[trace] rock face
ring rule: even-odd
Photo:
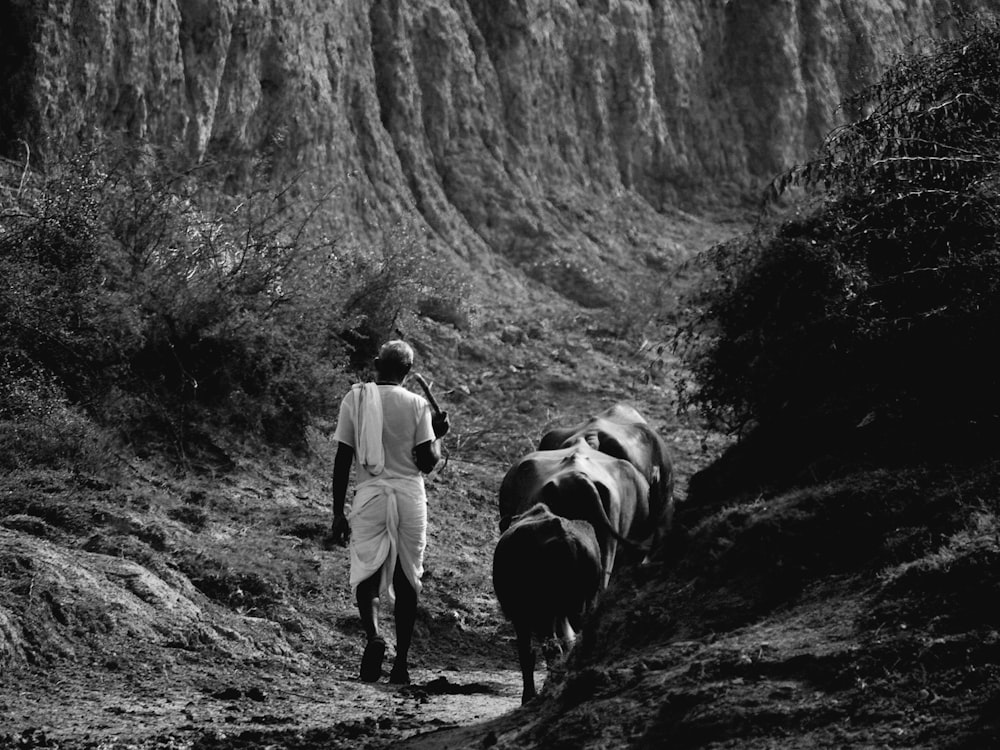
[[[961,3],[944,0],[344,0],[336,3],[321,0],[7,0],[0,8],[0,72],[8,84],[0,102],[0,152],[23,160],[25,140],[36,155],[79,142],[94,133],[117,133],[158,143],[180,142],[198,158],[223,158],[232,163],[233,181],[258,154],[271,154],[277,176],[310,169],[318,190],[337,189],[340,221],[360,232],[412,217],[436,246],[483,269],[513,263],[556,282],[567,261],[607,261],[608,242],[648,244],[658,253],[656,220],[668,209],[750,190],[806,154],[841,117],[839,103],[916,37],[950,33],[943,19]],[[643,218],[651,228],[645,237],[621,238]]]

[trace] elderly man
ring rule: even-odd
[[[450,429],[447,412],[433,413],[427,400],[401,387],[413,364],[413,349],[403,341],[394,340],[383,345],[375,362],[376,382],[354,385],[341,404],[335,438],[338,444],[332,478],[334,541],[343,545],[350,539],[350,580],[367,640],[361,664],[360,679],[371,683],[380,679],[386,645],[378,627],[379,592],[384,592],[390,602],[395,602],[396,654],[389,682],[402,685],[409,682],[408,655],[414,629],[426,541],[427,515],[423,474],[431,473],[441,458],[439,439]],[[349,519],[345,515],[345,502],[352,463],[355,469],[356,488]]]

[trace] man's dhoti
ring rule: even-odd
[[[352,589],[356,594],[357,585],[381,571],[380,591],[394,602],[393,574],[398,562],[415,592],[420,594],[423,569],[423,556],[426,545],[427,516],[426,499],[422,477],[380,477],[361,484],[356,490],[350,515],[351,537],[350,556],[351,560],[350,581]]]

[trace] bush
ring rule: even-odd
[[[692,400],[707,411],[726,416],[731,425],[893,425],[893,431],[994,427],[1000,417],[1000,383],[991,360],[1000,313],[1000,26],[993,18],[970,19],[960,39],[932,44],[929,50],[900,59],[881,80],[846,103],[848,110],[869,114],[829,135],[815,161],[791,169],[773,183],[769,205],[800,185],[813,200],[796,204],[794,214],[763,214],[760,227],[747,237],[713,249],[701,259],[706,278],[688,302],[696,312],[687,321],[680,347],[696,379]]]
[[[32,465],[92,472],[110,465],[110,444],[96,424],[79,408],[69,403],[62,390],[50,375],[39,371],[18,372],[8,361],[0,360],[0,471],[8,471]]]
[[[344,318],[341,265],[328,250],[331,240],[306,234],[315,206],[302,210],[279,189],[251,189],[237,197],[211,195],[198,172],[179,165],[174,154],[110,146],[52,162],[44,174],[9,174],[0,219],[0,361],[4,379],[19,384],[19,393],[34,381],[39,399],[65,402],[134,436],[153,428],[180,446],[193,425],[209,424],[249,432],[286,445],[301,445],[310,412],[323,410],[342,356],[331,318]],[[0,412],[42,424],[19,404],[11,386],[0,393]]]
[[[254,165],[192,164],[181,154],[151,147],[106,143],[88,151],[49,159],[44,172],[34,173],[27,164],[0,161],[0,374],[21,393],[34,382],[38,398],[64,409],[66,426],[72,415],[113,428],[131,442],[167,443],[186,456],[214,446],[210,435],[219,430],[259,436],[272,443],[304,448],[305,430],[314,417],[334,412],[347,367],[369,365],[375,347],[418,309],[460,322],[464,285],[433,253],[419,232],[400,224],[369,245],[330,225],[323,211],[336,192],[308,198],[315,190],[303,177],[275,186],[264,161]],[[17,434],[0,437],[5,442],[26,441],[27,419],[38,443],[53,427],[21,404],[12,386],[0,391],[0,419]],[[238,195],[219,194],[224,176],[250,174]]]
[[[0,289],[0,344],[8,376],[24,377],[36,371],[51,373],[72,401],[82,401],[100,389],[99,382],[108,380],[108,371],[123,365],[128,352],[140,342],[139,320],[116,284],[120,266],[103,221],[102,176],[85,160],[75,160],[51,175],[47,183],[25,189],[5,207],[0,222],[0,277],[6,281]]]
[[[351,281],[349,294],[344,308],[345,318],[340,335],[349,348],[352,369],[359,370],[369,367],[381,343],[391,338],[398,338],[397,328],[415,313],[457,327],[468,325],[468,284],[448,263],[439,259],[421,237],[420,229],[401,221],[382,235],[381,243],[373,247],[355,244],[344,248],[350,260],[349,272]]]

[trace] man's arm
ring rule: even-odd
[[[432,428],[436,439],[421,443],[414,448],[413,456],[418,469],[425,474],[431,473],[440,461],[442,457],[440,440],[450,429],[450,421],[447,412],[436,412],[432,418]]]
[[[354,455],[354,447],[339,441],[335,458],[332,479],[333,512],[332,531],[335,543],[346,544],[350,535],[350,528],[344,513],[347,492]]]
[[[428,474],[432,472],[442,457],[441,449],[439,440],[433,440],[424,442],[414,447],[414,460],[419,470],[424,474]]]

